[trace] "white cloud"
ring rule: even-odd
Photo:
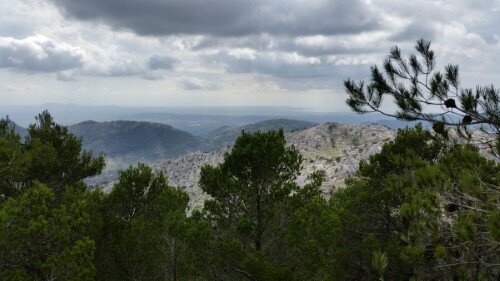
[[[255,60],[256,58],[256,51],[252,49],[248,48],[236,48],[228,51],[228,55],[237,59]]]
[[[0,67],[13,69],[23,71],[53,72],[81,67],[83,63],[84,53],[80,48],[61,42],[55,41],[42,35],[36,35],[21,39],[17,39],[10,37],[0,37]]]

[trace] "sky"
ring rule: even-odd
[[[411,52],[416,41],[420,38],[431,40],[438,59],[438,68],[450,63],[459,65],[464,88],[500,83],[500,0],[456,0],[450,1],[411,0],[114,0],[0,0],[0,103],[7,105],[36,105],[46,103],[68,103],[88,105],[149,106],[226,106],[243,105],[304,107],[333,111],[348,111],[342,80],[349,78],[360,80],[369,78],[369,66],[382,63],[392,46],[397,45],[406,53]]]

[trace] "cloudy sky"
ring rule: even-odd
[[[342,83],[345,78],[366,79],[370,65],[380,63],[394,44],[409,52],[418,38],[431,39],[441,65],[451,63],[460,64],[463,85],[473,87],[477,84],[500,84],[500,0],[462,0],[446,1],[412,0],[136,0],[0,0],[0,99],[2,104],[39,104],[52,102],[94,105],[151,106],[200,105],[276,105],[305,107],[341,111],[347,111]]]

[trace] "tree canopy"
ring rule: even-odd
[[[302,171],[302,157],[296,148],[287,144],[283,131],[242,133],[220,164],[203,166],[198,184],[208,197],[202,209],[190,209],[188,195],[182,190],[169,184],[164,174],[142,164],[124,169],[110,191],[90,190],[83,180],[100,172],[103,158],[81,150],[81,140],[53,121],[49,113],[42,113],[31,127],[24,143],[5,120],[0,120],[0,185],[2,193],[0,204],[0,280],[498,280],[500,276],[500,254],[500,164],[482,156],[479,148],[469,144],[452,143],[420,125],[399,130],[394,140],[387,142],[379,153],[371,155],[347,181],[327,198],[320,191],[324,176],[317,172],[311,173],[308,184],[298,185],[297,178]]]
[[[301,169],[302,158],[295,147],[287,147],[283,130],[266,132],[243,133],[236,141],[232,150],[225,155],[223,163],[218,166],[204,166],[201,171],[200,187],[213,198],[205,202],[204,210],[208,219],[212,222],[215,228],[215,243],[213,252],[218,253],[215,260],[223,267],[227,267],[231,270],[226,277],[230,279],[245,277],[251,280],[264,280],[289,279],[292,269],[291,264],[285,265],[289,261],[286,252],[287,243],[286,235],[294,212],[318,196],[322,178],[317,174],[312,175],[310,184],[300,188],[295,181]]]

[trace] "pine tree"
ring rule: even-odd
[[[139,165],[120,172],[120,177],[108,197],[104,199],[101,209],[104,219],[104,228],[97,240],[97,279],[102,280],[187,280],[186,276],[192,276],[188,269],[191,263],[186,257],[186,244],[183,239],[188,228],[186,213],[189,198],[186,193],[168,185],[166,180],[162,173],[154,174],[151,169],[143,164]]]
[[[287,260],[287,252],[289,248],[285,238],[290,219],[294,211],[319,195],[319,187],[323,178],[315,173],[312,183],[301,188],[295,182],[301,168],[302,157],[294,146],[286,146],[285,134],[281,131],[243,133],[236,141],[232,150],[224,156],[224,162],[217,166],[204,166],[201,171],[200,186],[212,199],[206,201],[204,210],[208,219],[213,223],[215,230],[215,243],[213,251],[220,268],[219,274],[229,279],[247,278],[251,280],[272,280],[292,278],[291,265]]]
[[[349,79],[344,82],[345,89],[349,96],[346,102],[351,109],[358,113],[376,112],[399,119],[411,121],[416,120],[430,122],[436,132],[446,135],[446,127],[454,127],[461,136],[469,140],[474,140],[476,145],[487,146],[500,157],[500,90],[490,86],[478,86],[474,89],[464,88],[460,85],[459,69],[458,65],[447,65],[443,72],[437,71],[435,54],[431,47],[431,43],[422,39],[417,42],[415,48],[418,54],[410,54],[406,59],[397,46],[392,49],[388,57],[383,63],[382,70],[377,66],[371,66],[371,80],[366,86],[364,81],[356,82]],[[395,102],[397,110],[393,112],[382,109],[383,100],[389,97]],[[490,136],[485,139],[480,137],[473,137],[472,133],[474,129],[479,129]]]
[[[90,177],[100,174],[104,167],[105,163],[102,155],[94,157],[90,151],[86,151],[82,149],[82,140],[69,132],[67,127],[55,123],[48,111],[44,111],[36,117],[36,123],[29,126],[28,131],[28,135],[25,140],[24,149],[29,155],[30,160],[26,177],[27,184],[34,180],[41,182],[54,189],[56,196],[62,194],[66,186],[80,182],[84,179]]]
[[[27,173],[27,167],[29,159],[28,155],[24,152],[20,137],[15,132],[13,127],[12,129],[10,120],[8,118],[4,119],[0,119],[0,202],[1,202],[19,193],[18,190],[22,189],[23,182]]]
[[[94,241],[90,238],[92,226],[91,210],[92,200],[88,193],[79,189],[68,188],[62,196],[63,203],[56,202],[56,197],[52,189],[40,183],[36,183],[18,197],[9,199],[1,205],[0,212],[0,280],[93,280],[95,275],[94,258]]]
[[[446,280],[495,280],[499,277],[498,265],[498,247],[500,242],[496,228],[499,224],[499,203],[500,165],[481,156],[475,147],[468,145],[445,145],[438,137],[418,126],[414,129],[400,130],[395,140],[385,145],[380,153],[372,156],[360,165],[359,171],[348,181],[345,189],[331,196],[332,209],[341,219],[339,241],[336,245],[336,257],[341,265],[341,274],[347,279],[377,278],[386,277],[401,280],[413,277],[419,280],[433,280],[438,276]],[[382,268],[380,263],[382,254],[386,260]]]

